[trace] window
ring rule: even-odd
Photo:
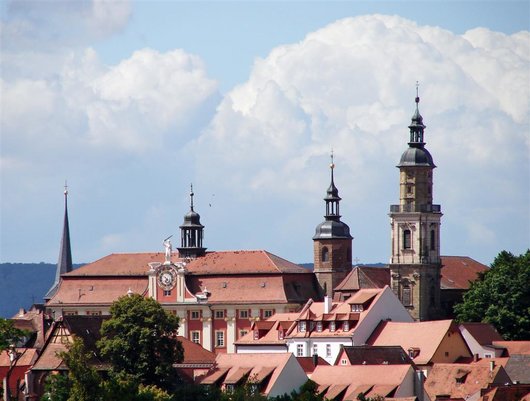
[[[100,311],[88,311],[87,310],[86,315],[93,316],[98,316],[102,315],[102,312]]]
[[[407,229],[403,231],[403,248],[406,249],[411,249],[411,231],[408,229]]]
[[[329,329],[332,333],[333,332],[336,330],[336,325],[335,321],[331,321],[329,325]]]
[[[269,309],[270,310],[264,310],[263,312],[263,316],[264,318],[268,318],[272,316],[274,313],[274,311]]]
[[[191,331],[191,341],[195,343],[200,344],[200,331]]]
[[[404,306],[412,306],[412,294],[410,286],[407,285],[402,288],[402,302]]]
[[[255,340],[259,340],[259,330],[254,330],[253,333],[253,339]]]
[[[412,194],[413,190],[412,192],[412,187],[413,186],[409,185],[407,187],[407,192],[408,194]]]
[[[301,332],[305,332],[306,330],[306,321],[299,321],[298,326],[298,331]]]
[[[323,325],[322,321],[317,321],[316,326],[317,333],[318,332],[322,332],[323,326]]]
[[[361,304],[352,304],[351,307],[351,311],[354,312],[359,313],[363,311],[363,305]]]
[[[321,258],[323,262],[325,262],[329,261],[329,251],[327,247],[323,247],[322,249],[322,253]]]
[[[283,329],[280,329],[278,332],[278,338],[279,340],[283,340],[284,338],[284,333]]]
[[[313,355],[318,355],[318,344],[314,343],[316,344],[313,344]]]
[[[170,296],[171,294],[171,290],[164,290],[163,293],[164,296]]]
[[[345,358],[341,359],[341,365],[347,365],[347,359],[343,359]]]
[[[225,311],[223,310],[216,310],[215,313],[215,318],[218,319],[223,319],[225,316]]]
[[[349,331],[349,322],[347,321],[346,320],[343,324],[343,331]]]
[[[304,345],[302,344],[297,344],[297,356],[299,357],[303,357],[304,355]]]
[[[233,393],[235,389],[235,385],[233,384],[226,384],[226,385],[225,389],[227,393]]]
[[[487,353],[487,354],[484,355],[484,358],[492,358],[492,354]]]
[[[326,344],[326,357],[329,357],[327,358],[331,357],[331,344]]]
[[[219,347],[223,347],[225,346],[225,342],[224,331],[216,331],[215,333],[216,345],[214,346]]]
[[[78,312],[76,311],[64,311],[63,314],[65,316],[73,316],[78,315]]]
[[[240,338],[246,335],[248,332],[247,330],[240,330],[239,333],[239,338]]]
[[[190,319],[197,320],[200,318],[200,311],[191,311],[190,315]]]
[[[247,319],[248,317],[248,310],[239,310],[239,318],[242,319]]]
[[[435,230],[431,230],[430,235],[430,248],[431,250],[435,250]]]

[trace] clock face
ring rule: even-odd
[[[176,273],[173,267],[167,266],[165,266],[159,271],[157,280],[158,284],[162,289],[166,290],[170,290],[175,287],[176,283]]]

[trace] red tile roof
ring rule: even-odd
[[[493,341],[503,341],[502,337],[492,325],[488,323],[479,323],[473,322],[471,323],[461,323],[459,327],[465,328],[476,341],[481,345],[491,345]]]
[[[91,263],[85,265],[66,274],[66,276],[146,276],[149,270],[148,263],[155,262],[163,262],[165,258],[164,253],[156,252],[151,253],[117,253],[111,254]]]
[[[530,355],[530,341],[493,341],[493,345],[496,346],[502,347],[506,349],[509,356],[518,354],[525,355]]]
[[[19,358],[14,366],[31,366],[35,360],[37,356],[37,350],[33,348],[16,348],[16,351],[19,356]],[[10,365],[9,355],[7,351],[0,352],[0,366],[5,367],[9,367]]]
[[[396,322],[386,321],[381,323],[370,337],[367,342],[370,345],[380,346],[399,345],[406,351],[411,348],[419,348],[420,352],[413,360],[416,364],[424,365],[429,363],[449,330],[453,324],[452,320],[441,320],[439,321],[413,322]]]
[[[91,277],[69,277],[60,281],[58,290],[52,298],[48,302],[47,306],[65,306],[73,304],[77,306],[82,305],[88,305],[96,309],[98,304],[105,305],[110,304],[122,296],[126,295],[129,290],[142,295],[147,292],[148,282],[147,277],[137,277],[133,278],[127,277],[110,277],[103,279],[95,279]]]
[[[380,267],[359,266],[355,266],[342,282],[334,289],[338,291],[357,291],[363,288],[382,288],[390,283],[390,274],[388,268]]]
[[[468,365],[456,364],[435,364],[429,373],[424,386],[425,390],[433,401],[437,395],[448,395],[452,397],[461,397],[466,399],[492,383],[504,384],[511,381],[502,366],[495,366],[492,372],[489,365],[475,364]]]
[[[193,342],[186,338],[181,336],[176,336],[181,343],[184,351],[184,357],[183,364],[213,364],[216,357],[215,353],[212,352],[205,349],[200,345]]]
[[[478,278],[478,274],[486,271],[488,267],[480,263],[469,257],[463,256],[441,256],[442,263],[441,276],[441,289],[469,289],[469,283],[474,281]]]
[[[312,357],[296,357],[299,363],[302,367],[306,374],[311,373],[312,373],[317,366],[322,365],[330,365],[326,360],[321,357],[317,357],[317,363],[315,366],[314,362],[314,358]]]

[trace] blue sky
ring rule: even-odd
[[[341,211],[354,236],[353,255],[364,263],[388,261],[390,248],[388,208],[398,201],[398,171],[395,166],[407,145],[408,125],[414,109],[415,81],[420,80],[421,111],[425,120],[427,146],[436,162],[434,200],[442,206],[442,255],[467,255],[489,265],[503,248],[521,254],[530,244],[530,166],[529,162],[530,2],[299,2],[125,2],[87,0],[72,2],[3,2],[0,6],[2,22],[1,121],[1,262],[55,262],[61,233],[64,179],[68,179],[73,256],[76,263],[92,261],[113,252],[162,251],[162,239],[177,232],[188,206],[189,184],[194,182],[196,207],[205,226],[205,245],[211,250],[238,249],[265,249],[295,262],[311,262],[313,228],[323,220],[324,206],[322,198],[329,183],[329,152],[335,149],[336,183],[343,199]]]

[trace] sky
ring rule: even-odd
[[[0,262],[57,262],[62,228],[65,180],[68,186],[68,207],[74,264],[93,261],[112,253],[163,251],[163,240],[173,234],[173,245],[179,244],[179,226],[189,208],[189,190],[193,182],[195,208],[205,226],[204,245],[210,250],[264,249],[297,263],[312,262],[313,230],[323,220],[325,192],[330,182],[330,154],[333,149],[336,185],[342,198],[341,213],[353,236],[353,259],[359,263],[388,262],[390,255],[389,206],[399,202],[399,172],[396,166],[406,147],[418,81],[421,111],[426,125],[425,140],[434,160],[434,202],[442,207],[441,254],[468,256],[488,265],[502,249],[518,254],[530,247],[530,2],[491,1],[395,2],[369,1],[213,2],[79,0],[75,1],[5,1],[0,4],[1,65],[0,76],[0,189],[1,215]]]

